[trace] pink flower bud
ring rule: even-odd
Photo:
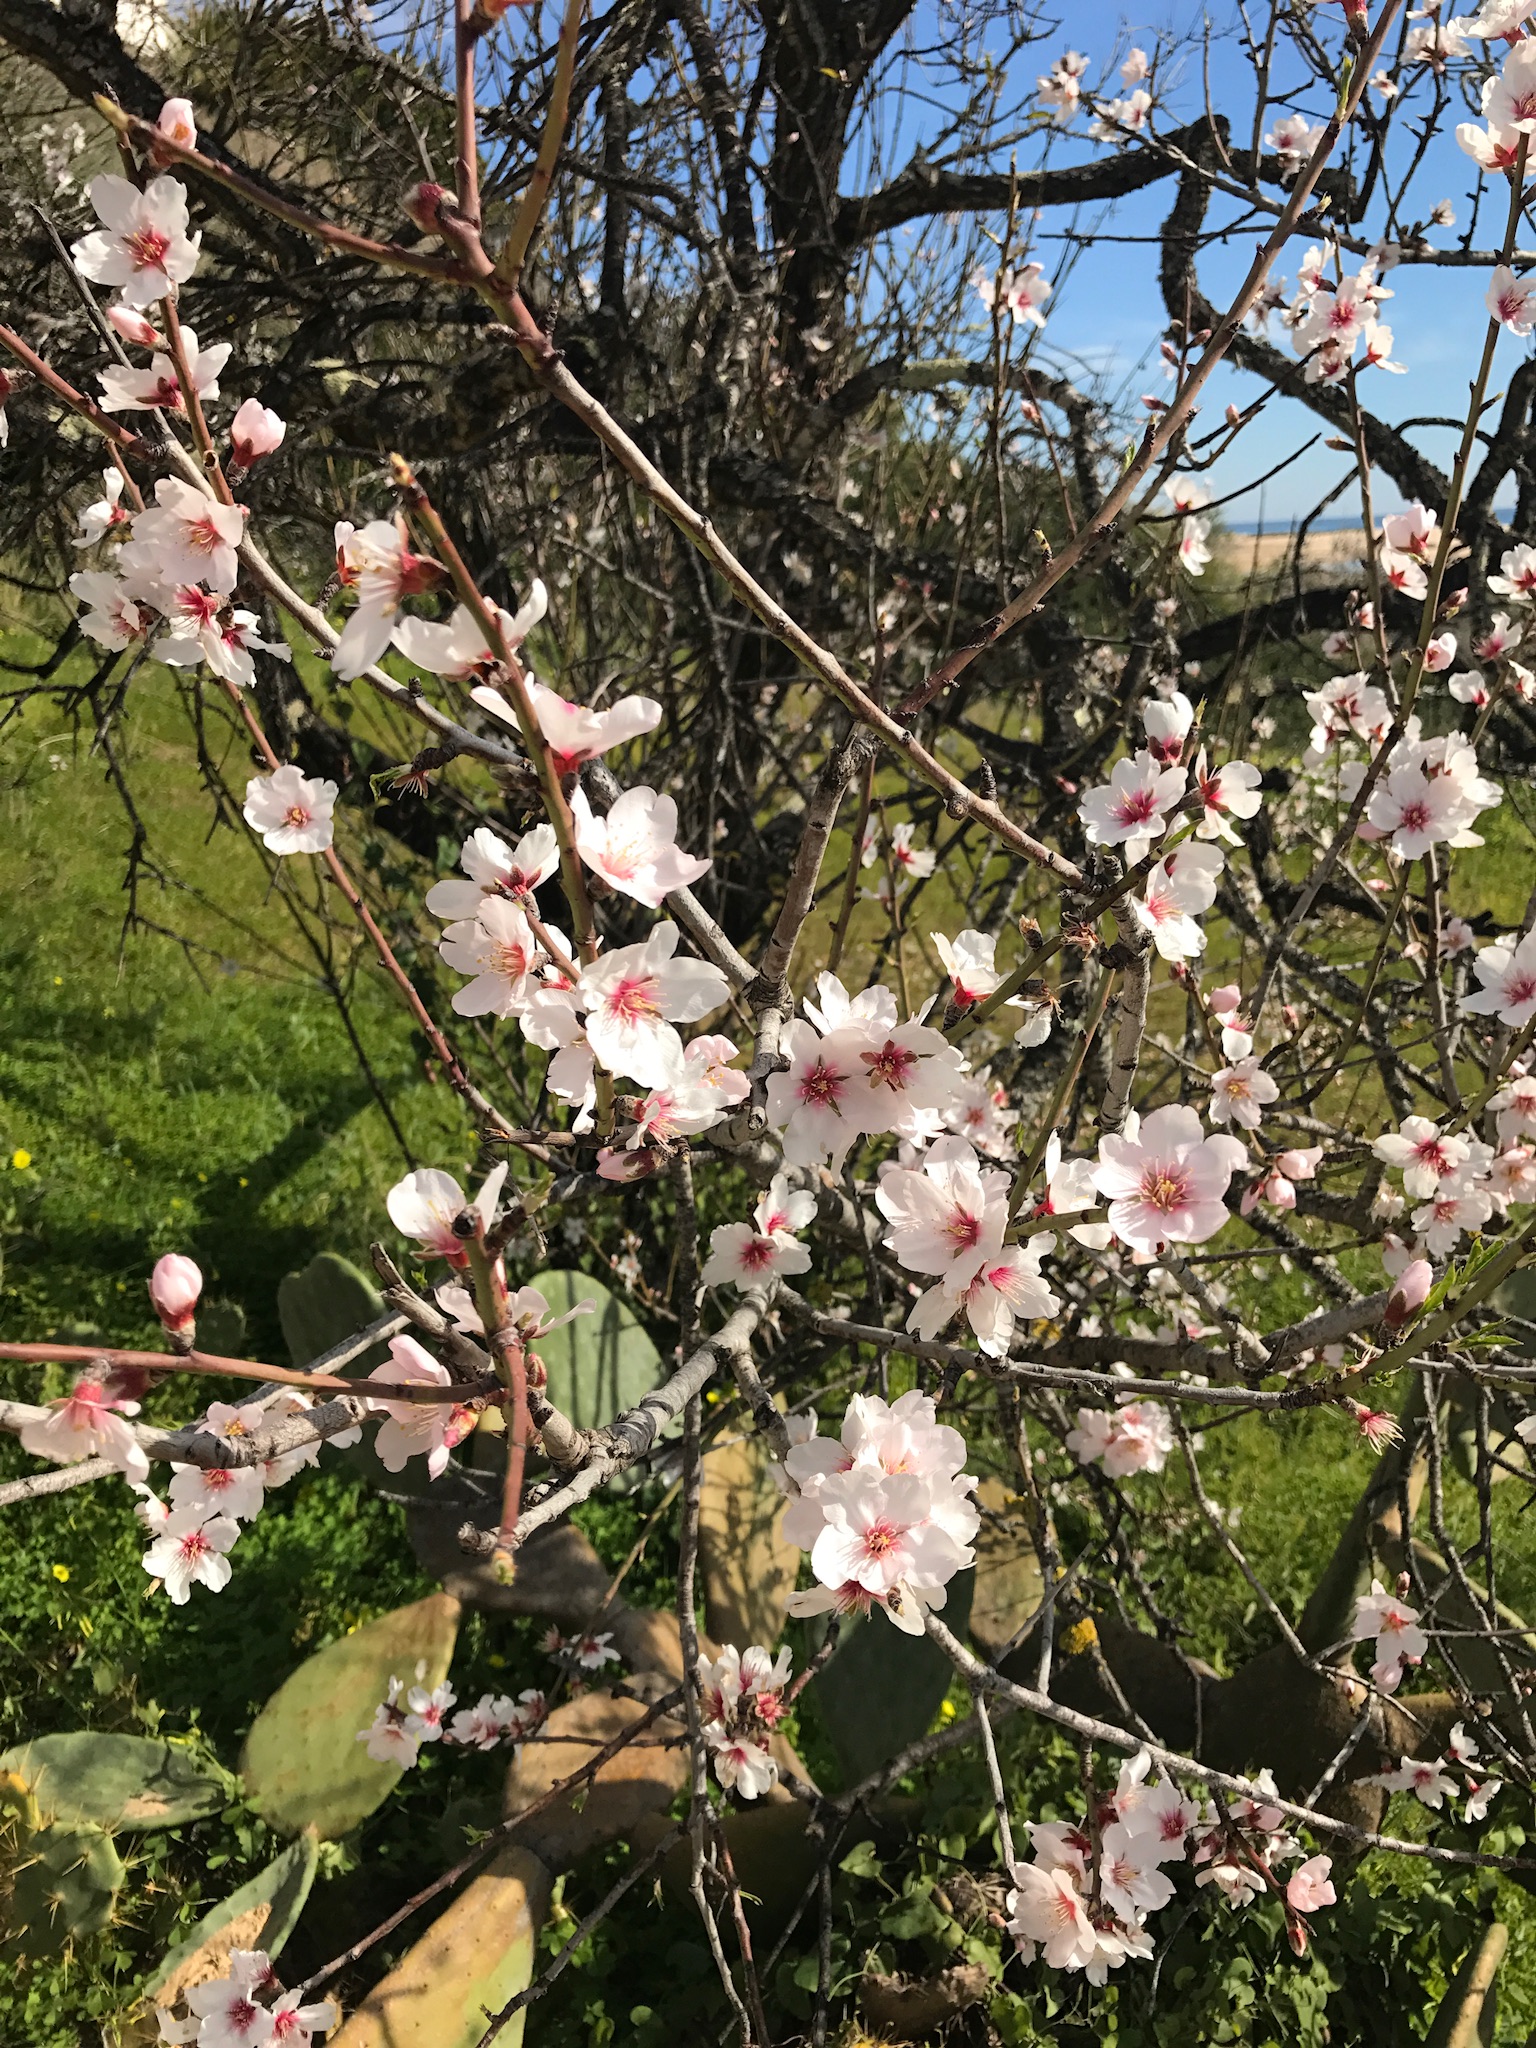
[[[149,1283],[150,1298],[163,1326],[168,1332],[186,1331],[192,1327],[204,1277],[194,1261],[184,1255],[171,1253],[163,1256],[155,1265]]]
[[[1235,403],[1229,403],[1226,409],[1225,417],[1228,425],[1235,427],[1241,423],[1241,411]]]
[[[156,124],[157,133],[180,149],[196,150],[197,134],[193,105],[186,98],[170,98],[164,103]]]
[[[628,1182],[652,1175],[660,1162],[657,1153],[646,1150],[622,1150],[606,1147],[599,1151],[597,1159],[597,1171],[600,1177],[616,1182]]]
[[[257,459],[274,451],[283,441],[286,429],[284,420],[272,410],[263,406],[255,398],[247,398],[237,411],[231,424],[231,442],[235,463],[242,468],[249,468]]]
[[[1417,1315],[1424,1305],[1433,1284],[1433,1268],[1427,1260],[1419,1259],[1409,1262],[1399,1277],[1389,1299],[1385,1313],[1385,1320],[1389,1327],[1401,1327]]]
[[[127,340],[141,347],[154,348],[159,346],[160,338],[153,324],[139,311],[118,301],[106,308],[106,316],[113,327]]]
[[[1458,656],[1457,642],[1454,633],[1446,632],[1431,640],[1425,650],[1424,667],[1427,672],[1436,673],[1449,668]]]
[[[403,209],[408,217],[426,233],[438,232],[440,207],[452,197],[445,187],[429,181],[421,181],[408,188],[402,198]]]

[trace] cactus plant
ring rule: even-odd
[[[303,1271],[287,1274],[278,1286],[278,1315],[294,1364],[301,1368],[382,1315],[384,1308],[382,1298],[364,1273],[351,1262],[332,1252],[318,1254]],[[365,1373],[387,1356],[386,1346],[379,1346],[349,1368],[352,1373]]]
[[[540,1929],[549,1900],[552,1877],[539,1858],[514,1843],[507,1844],[353,2012],[340,2032],[330,2037],[329,2048],[473,2048],[485,2036],[487,2019],[529,1983]],[[523,2014],[518,2014],[498,2037],[498,2048],[517,2048],[523,2037]]]
[[[746,1436],[709,1451],[703,1461],[699,1519],[699,1543],[708,1633],[720,1643],[774,1645],[782,1631],[785,1600],[795,1584],[802,1553],[778,1534],[785,1500],[773,1482],[771,1458],[761,1437]]]
[[[0,1951],[33,1958],[58,1954],[74,1939],[97,1933],[110,1924],[126,1870],[109,1833],[101,1827],[50,1825],[31,1833],[19,1832],[12,1848],[14,1860],[8,1874],[6,1928]]]
[[[152,1828],[175,1825],[211,1814],[227,1803],[229,1792],[224,1776],[166,1740],[84,1731],[41,1737],[0,1754],[0,1772],[13,1773],[25,1783],[44,1818],[67,1824],[93,1824],[108,1828]]]
[[[535,1275],[530,1284],[544,1295],[554,1313],[563,1314],[582,1300],[596,1300],[597,1312],[579,1317],[542,1337],[537,1348],[547,1370],[549,1399],[581,1428],[598,1428],[637,1402],[661,1379],[663,1368],[659,1352],[630,1309],[599,1282],[580,1272],[552,1270]]]
[[[372,1620],[303,1662],[268,1701],[246,1737],[240,1767],[251,1804],[277,1831],[296,1834],[310,1826],[324,1839],[338,1839],[380,1805],[399,1779],[399,1768],[372,1760],[356,1734],[370,1724],[393,1675],[412,1684],[421,1665],[420,1682],[431,1689],[447,1675],[457,1634],[461,1603],[447,1594],[437,1594]]]
[[[260,1873],[211,1910],[165,1958],[145,1990],[161,2004],[171,2004],[182,1989],[223,1973],[231,1949],[261,1949],[270,1956],[278,1954],[295,1927],[312,1885],[318,1857],[318,1837],[309,1829]]]
[[[811,1684],[820,1713],[847,1780],[854,1783],[873,1772],[927,1730],[947,1692],[953,1673],[945,1653],[926,1636],[910,1636],[892,1626],[882,1615],[845,1622],[840,1646]],[[956,1635],[965,1631],[974,1589],[975,1571],[968,1571],[951,1580],[943,1618]]]

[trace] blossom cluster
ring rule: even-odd
[[[185,2019],[176,2019],[173,2008],[159,2007],[156,2013],[159,2041],[174,2044],[196,2043],[198,2048],[309,2048],[316,2034],[327,2034],[340,2023],[338,2005],[328,1998],[305,2003],[301,1992],[284,1991],[266,1952],[231,1949],[224,1975],[190,1986],[183,1995],[189,2012]]]
[[[695,1678],[701,1704],[703,1739],[712,1756],[715,1773],[721,1785],[750,1801],[764,1795],[778,1779],[778,1766],[767,1745],[787,1709],[784,1693],[790,1675],[792,1655],[785,1647],[776,1660],[759,1644],[742,1651],[728,1644],[714,1661],[701,1658]]]
[[[540,1729],[549,1711],[544,1691],[527,1687],[515,1698],[486,1692],[475,1705],[452,1713],[458,1695],[446,1681],[429,1690],[419,1682],[426,1668],[418,1665],[417,1683],[409,1687],[397,1676],[389,1678],[387,1698],[376,1706],[373,1723],[356,1734],[373,1760],[407,1770],[417,1765],[422,1745],[439,1742],[484,1751],[510,1746],[516,1758],[521,1744]]]
[[[1283,1813],[1269,1802],[1276,1792],[1267,1772],[1254,1780],[1254,1794],[1230,1801],[1227,1819],[1213,1806],[1203,1810],[1167,1776],[1149,1785],[1150,1757],[1142,1750],[1122,1767],[1115,1792],[1096,1808],[1093,1827],[1065,1822],[1030,1823],[1031,1860],[1013,1863],[1008,1929],[1026,1960],[1040,1955],[1051,1968],[1082,1972],[1096,1985],[1128,1958],[1149,1958],[1155,1951],[1146,1920],[1173,1900],[1176,1888],[1165,1867],[1181,1863],[1194,1868],[1197,1886],[1214,1885],[1234,1908],[1272,1891],[1282,1896],[1293,1945],[1300,1950],[1306,1941],[1305,1915],[1335,1902],[1328,1857],[1308,1858],[1283,1885],[1277,1871],[1303,1854],[1299,1842],[1282,1828]]]
[[[1460,1794],[1464,1797],[1463,1816],[1468,1825],[1481,1822],[1504,1783],[1500,1778],[1480,1775],[1484,1768],[1476,1740],[1468,1734],[1459,1720],[1450,1731],[1445,1750],[1435,1759],[1400,1757],[1396,1767],[1360,1781],[1393,1792],[1411,1792],[1425,1807],[1441,1811],[1447,1798]]]
[[[788,1502],[781,1525],[784,1540],[808,1551],[817,1585],[789,1596],[788,1611],[795,1615],[882,1611],[904,1633],[922,1634],[924,1611],[943,1608],[950,1579],[973,1563],[979,1514],[971,1497],[977,1480],[963,1471],[968,1449],[958,1431],[938,1422],[934,1399],[914,1390],[890,1404],[877,1395],[855,1395],[848,1405],[838,1440],[817,1434],[814,1415],[789,1418],[790,1448],[774,1475]]]

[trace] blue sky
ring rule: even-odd
[[[1167,390],[1156,355],[1165,320],[1157,279],[1157,230],[1174,194],[1170,180],[1117,203],[1111,214],[1085,209],[1080,228],[1101,220],[1105,233],[1128,239],[1101,245],[1082,259],[1052,305],[1041,358],[1092,366],[1135,397]],[[1371,371],[1362,382],[1362,401],[1388,421],[1462,413],[1486,329],[1486,272],[1399,265],[1387,281],[1396,294],[1385,310],[1406,375]],[[1187,3],[1129,17],[1094,0],[1067,11],[1068,30],[1023,54],[1008,97],[1017,97],[1057,51],[1071,45],[1094,59],[1087,81],[1099,88],[1106,62],[1130,43],[1183,42],[1210,20],[1209,72],[1211,103],[1232,114],[1234,141],[1247,142],[1252,118],[1254,77],[1231,31],[1238,15],[1229,0],[1215,0],[1208,10]],[[1342,474],[1349,458],[1317,446],[1269,484],[1230,505],[1230,521],[1283,527],[1307,513]],[[1211,476],[1216,495],[1236,488],[1280,461],[1322,424],[1295,400],[1274,404]],[[1439,232],[1442,246],[1451,246],[1468,218],[1476,168],[1454,141],[1455,120],[1469,118],[1456,97],[1415,186],[1423,214],[1440,197],[1453,201],[1459,227]],[[1203,254],[1201,282],[1214,303],[1225,304],[1242,278],[1263,225],[1228,247]],[[1174,125],[1199,113],[1205,98],[1198,45],[1159,93],[1159,124]],[[1230,400],[1249,401],[1262,389],[1259,380],[1222,367],[1209,387],[1204,416],[1212,424]],[[1090,141],[1081,116],[1071,131],[1050,141],[1050,163],[1085,162],[1110,146]],[[1041,220],[1034,252],[1050,272],[1066,253],[1059,232],[1072,223],[1058,209]],[[1476,238],[1480,247],[1494,243],[1503,225],[1503,185],[1485,200]],[[1492,389],[1498,392],[1528,345],[1505,333],[1500,338]],[[1423,428],[1414,437],[1434,459],[1446,462],[1455,442],[1454,429]],[[1279,268],[1292,288],[1299,260],[1316,236],[1296,238]],[[1429,104],[1428,76],[1422,69],[1406,100],[1409,114]],[[1318,11],[1319,26],[1337,46],[1338,15],[1331,6]],[[1314,121],[1329,112],[1320,93],[1296,103]],[[1389,511],[1400,501],[1384,477],[1378,503]],[[1284,93],[1297,77],[1277,67],[1274,90]],[[1348,515],[1359,505],[1353,496],[1334,509]]]

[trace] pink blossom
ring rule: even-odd
[[[1098,1946],[1088,1913],[1080,1876],[1070,1868],[1059,1865],[1046,1869],[1037,1864],[1014,1864],[1012,1874],[1015,1884],[1006,1901],[1009,1913],[1008,1930],[1027,1960],[1041,1952],[1048,1967],[1068,1970],[1084,1968]]]
[[[746,1101],[752,1086],[748,1075],[729,1063],[737,1057],[738,1048],[731,1039],[721,1034],[702,1034],[687,1042],[684,1048],[685,1063],[699,1086],[710,1091],[723,1107]]]
[[[112,1400],[99,1380],[82,1377],[65,1400],[51,1404],[46,1419],[29,1421],[19,1431],[21,1447],[30,1454],[64,1465],[98,1457],[106,1459],[133,1484],[148,1480],[148,1460],[124,1414],[137,1412],[136,1404]]]
[[[382,658],[400,621],[399,608],[405,597],[433,589],[443,580],[444,571],[432,558],[418,555],[410,548],[403,520],[373,520],[349,535],[345,545],[348,558],[348,583],[357,590],[357,604],[331,656],[332,673],[340,681],[353,681]]]
[[[948,1135],[932,1144],[919,1171],[893,1167],[882,1175],[876,1195],[877,1205],[891,1226],[884,1239],[902,1265],[915,1272],[940,1276],[963,1288],[990,1256],[1000,1253],[1007,1216],[1008,1175],[998,1169],[982,1168],[972,1147],[962,1138]]]
[[[1076,1427],[1064,1438],[1067,1446],[1084,1465],[1098,1460],[1109,1477],[1126,1477],[1142,1471],[1154,1473],[1162,1471],[1175,1441],[1166,1409],[1154,1401],[1126,1402],[1112,1411],[1079,1408]]]
[[[461,1268],[467,1263],[466,1239],[454,1229],[455,1221],[467,1214],[480,1235],[493,1224],[509,1166],[503,1161],[491,1170],[471,1203],[453,1177],[438,1169],[416,1169],[393,1186],[386,1199],[386,1209],[398,1232],[417,1241],[423,1257],[440,1257]]]
[[[195,1262],[181,1253],[166,1253],[155,1263],[148,1285],[151,1301],[163,1327],[168,1331],[185,1331],[193,1326],[196,1308],[203,1286],[203,1276]]]
[[[481,896],[475,919],[447,925],[439,944],[440,955],[451,968],[474,978],[453,993],[452,1005],[457,1014],[505,1016],[521,1012],[535,989],[534,974],[544,956],[522,905],[497,896]],[[563,934],[550,933],[563,948]]]
[[[341,2012],[333,2000],[325,1999],[306,2004],[301,2003],[302,1992],[290,1991],[282,1994],[271,2008],[273,2023],[272,2048],[309,2048],[314,2034],[327,2032],[338,2025]]]
[[[1041,308],[1054,289],[1053,284],[1044,277],[1043,268],[1038,262],[1028,262],[1017,272],[1006,266],[995,278],[984,271],[978,271],[972,280],[978,295],[989,309],[999,304],[1015,323],[1024,322],[1043,329],[1046,320]]]
[[[161,1525],[160,1532],[141,1561],[144,1570],[162,1582],[173,1605],[186,1605],[192,1584],[200,1584],[215,1592],[227,1585],[232,1571],[226,1554],[239,1537],[238,1523],[199,1505],[173,1509]]]
[[[1319,1855],[1306,1860],[1290,1877],[1286,1886],[1286,1899],[1289,1906],[1298,1913],[1310,1913],[1336,1903],[1336,1892],[1330,1880],[1331,1858]]]
[[[1207,544],[1210,531],[1210,522],[1206,519],[1191,517],[1183,520],[1177,550],[1179,561],[1188,574],[1195,577],[1202,576],[1213,557]]]
[[[1005,1245],[989,1252],[968,1279],[958,1278],[963,1266],[924,1293],[910,1310],[906,1328],[925,1338],[936,1338],[955,1314],[962,1310],[982,1352],[993,1357],[1007,1356],[1018,1321],[1036,1321],[1056,1315],[1062,1305],[1040,1273],[1040,1262],[1055,1241],[1050,1235],[1038,1235],[1022,1245]]]
[[[1202,1243],[1221,1229],[1228,1217],[1224,1197],[1233,1171],[1248,1158],[1239,1141],[1223,1135],[1207,1137],[1194,1110],[1170,1104],[1139,1120],[1132,1112],[1123,1135],[1107,1134],[1101,1139],[1099,1160],[1092,1175],[1098,1192],[1110,1202],[1109,1220],[1117,1235],[1136,1250],[1154,1255],[1169,1243]]]
[[[1209,1116],[1213,1123],[1235,1123],[1247,1129],[1257,1129],[1261,1123],[1263,1106],[1276,1100],[1279,1094],[1278,1084],[1262,1068],[1256,1057],[1249,1056],[1213,1075]]]
[[[222,679],[239,687],[251,687],[256,676],[251,649],[255,647],[284,660],[291,658],[287,643],[265,641],[257,631],[260,622],[250,610],[228,607],[226,601],[196,585],[183,585],[166,601],[165,616],[167,632],[153,644],[154,658],[173,666],[207,665]]]
[[[1165,767],[1179,764],[1185,740],[1194,723],[1194,707],[1184,692],[1175,692],[1168,699],[1149,699],[1142,706],[1142,718],[1147,740],[1147,749],[1158,763]],[[1188,479],[1174,479],[1168,489],[1176,504],[1183,498],[1187,502],[1205,502],[1205,494]]]
[[[1350,1638],[1356,1641],[1375,1636],[1375,1660],[1371,1673],[1374,1682],[1384,1692],[1393,1692],[1400,1683],[1405,1662],[1419,1662],[1428,1650],[1428,1638],[1418,1623],[1418,1612],[1373,1579],[1370,1594],[1358,1596]]]
[[[181,150],[196,151],[197,133],[194,110],[191,100],[174,96],[164,102],[155,124],[157,135]]]
[[[788,1070],[770,1075],[767,1090],[768,1123],[781,1132],[784,1156],[790,1164],[813,1167],[829,1159],[836,1171],[862,1129],[858,1112],[869,1085],[859,1056],[869,1043],[863,1031],[848,1027],[821,1037],[810,1024],[796,1018],[783,1030],[780,1048],[789,1061]]]
[[[297,766],[283,765],[269,775],[253,777],[248,783],[243,815],[252,829],[260,834],[268,850],[280,855],[322,852],[332,844],[334,807],[339,787],[328,779],[306,779]]]
[[[650,731],[661,722],[662,708],[655,700],[643,697],[624,698],[607,710],[595,711],[564,699],[529,676],[527,686],[539,729],[549,749],[552,763],[561,776],[572,772],[585,762]],[[505,722],[518,728],[517,712],[496,689],[484,685],[471,693],[475,701]]]
[[[542,823],[523,835],[512,849],[489,827],[478,827],[462,845],[460,863],[469,881],[445,880],[434,885],[425,898],[426,906],[435,916],[455,920],[473,920],[478,916],[483,896],[489,894],[516,899],[529,895],[554,873],[559,863],[558,842],[552,826]]]
[[[410,1456],[425,1455],[430,1478],[437,1479],[447,1467],[451,1450],[473,1426],[473,1417],[459,1407],[446,1402],[418,1403],[368,1398],[368,1409],[385,1417],[376,1434],[375,1449],[387,1472],[402,1472]],[[390,1341],[390,1361],[373,1369],[368,1379],[444,1386],[450,1383],[450,1373],[410,1335],[398,1335]]]
[[[232,452],[236,465],[247,469],[257,460],[273,452],[282,444],[286,431],[286,423],[275,411],[262,405],[255,398],[247,398],[238,409],[230,426]]]
[[[1442,1808],[1447,1795],[1456,1792],[1455,1781],[1438,1760],[1426,1761],[1403,1757],[1396,1769],[1383,1772],[1363,1781],[1393,1792],[1410,1791],[1425,1806],[1437,1811]]]
[[[1207,942],[1196,917],[1213,906],[1225,860],[1214,846],[1196,843],[1178,846],[1149,874],[1144,897],[1128,901],[1132,917],[1149,933],[1160,956],[1171,962],[1197,957]]]
[[[965,1008],[993,993],[1002,978],[994,965],[996,937],[971,928],[959,932],[953,942],[940,932],[930,934],[936,952],[953,985],[953,1000],[958,1008]]]
[[[671,1071],[671,1055],[682,1048],[674,1023],[696,1020],[726,1001],[730,987],[722,971],[711,963],[676,955],[680,934],[676,924],[666,921],[657,924],[643,944],[617,949],[582,969],[577,996],[587,1013],[587,1036],[596,1057],[613,1073],[629,1077],[645,1087],[665,1086]]]
[[[118,651],[146,637],[156,620],[150,599],[137,579],[125,579],[104,571],[78,571],[69,578],[69,589],[83,607],[78,622],[82,632],[100,644]]]
[[[129,516],[120,503],[124,482],[123,472],[112,465],[101,471],[104,497],[83,508],[79,516],[81,531],[73,544],[77,547],[89,547],[97,544],[113,529],[127,522]]]
[[[1379,1160],[1402,1171],[1404,1191],[1409,1197],[1431,1197],[1439,1181],[1460,1171],[1469,1157],[1468,1141],[1452,1133],[1442,1134],[1436,1124],[1423,1116],[1411,1115],[1403,1120],[1398,1133],[1384,1133],[1373,1142],[1372,1151]]]
[[[160,337],[158,331],[142,312],[120,300],[106,307],[106,317],[115,330],[125,339],[138,346],[153,349],[159,345]]]
[[[584,790],[577,786],[571,801],[577,850],[585,864],[617,890],[655,910],[673,890],[689,887],[709,871],[711,861],[686,854],[677,844],[677,807],[674,800],[643,784],[625,790],[602,818],[593,812]]]
[[[264,1482],[261,1470],[253,1466],[204,1467],[175,1463],[168,1493],[171,1510],[193,1509],[206,1518],[221,1515],[238,1522],[252,1520],[260,1513],[264,1500]]]
[[[1460,1009],[1465,1013],[1496,1016],[1501,1023],[1516,1030],[1523,1027],[1536,1013],[1536,930],[1514,941],[1500,940],[1478,952],[1473,963],[1474,973],[1483,987],[1461,999]]]
[[[169,353],[155,353],[146,371],[114,364],[98,374],[102,389],[101,408],[108,412],[159,409],[175,413],[186,413],[186,400],[177,368]],[[220,394],[219,377],[232,352],[232,345],[225,342],[202,348],[194,329],[184,325],[181,337],[192,389],[204,406],[217,400]]]
[[[1455,133],[1458,146],[1486,171],[1510,171],[1517,162],[1521,137],[1516,130],[1500,127],[1481,128],[1474,123],[1464,122],[1457,125]]]
[[[141,191],[123,177],[103,172],[92,180],[86,195],[103,226],[73,244],[72,257],[81,274],[93,282],[119,289],[125,304],[141,309],[175,294],[177,285],[190,279],[197,265],[201,235],[188,238],[187,193],[179,181],[167,176],[156,177]]]
[[[484,676],[498,661],[475,614],[466,605],[456,605],[446,625],[410,615],[402,615],[394,626],[392,638],[394,645],[409,663],[461,683]],[[508,645],[516,645],[514,618],[497,605],[488,607]]]
[[[233,590],[238,572],[237,551],[245,532],[245,516],[239,507],[225,505],[179,478],[160,478],[155,487],[156,504],[134,517],[132,541],[123,548],[122,565],[173,585],[204,583],[223,594]]]
[[[1207,772],[1206,751],[1202,748],[1194,764],[1194,777],[1200,805],[1200,820],[1196,828],[1196,837],[1206,840],[1219,838],[1231,844],[1241,843],[1228,821],[1234,817],[1246,820],[1256,815],[1262,804],[1260,792],[1261,771],[1250,763],[1242,761],[1229,762],[1212,772]]]
[[[1458,648],[1455,633],[1445,632],[1431,639],[1424,651],[1424,670],[1430,674],[1448,670],[1457,658]]]
[[[1085,837],[1090,845],[1122,845],[1127,862],[1139,860],[1166,827],[1166,812],[1182,798],[1186,784],[1185,772],[1179,767],[1162,768],[1148,751],[1116,763],[1109,784],[1088,790],[1079,804]]]
[[[1390,773],[1373,791],[1366,808],[1366,818],[1379,835],[1389,837],[1392,852],[1404,859],[1420,859],[1435,843],[1453,838],[1458,830],[1460,805],[1454,788],[1446,777],[1428,777],[1420,766],[1405,766]]]
[[[1536,547],[1521,543],[1501,556],[1501,573],[1488,575],[1487,584],[1490,591],[1517,601],[1529,601],[1536,593]]]

